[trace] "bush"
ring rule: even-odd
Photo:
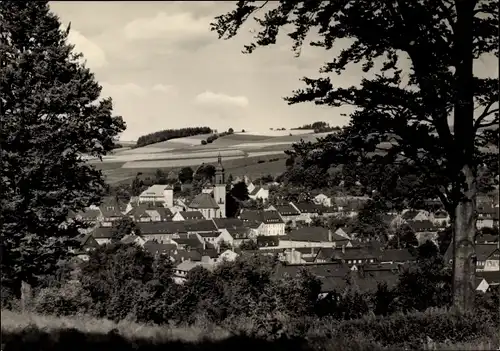
[[[265,160],[257,160],[259,161],[256,163],[262,164],[260,163],[265,163]]]
[[[76,315],[89,312],[93,304],[92,300],[88,291],[84,289],[79,281],[70,281],[59,287],[42,288],[34,297],[33,305],[35,312],[46,314],[53,314],[63,316]]]
[[[205,140],[201,140],[201,145],[206,145],[207,143],[207,141]]]

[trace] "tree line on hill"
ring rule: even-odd
[[[322,121],[318,121],[311,124],[306,124],[300,127],[292,128],[290,129],[293,130],[314,130],[315,133],[321,133],[335,131],[340,131],[342,127],[336,126],[330,126],[330,124],[326,122]]]
[[[188,127],[190,128],[173,129],[169,129],[147,134],[140,137],[138,139],[135,147],[140,147],[160,142],[166,141],[177,138],[188,137],[203,134],[207,134],[212,133],[212,129],[209,127]]]

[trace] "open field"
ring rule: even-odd
[[[153,168],[151,161],[138,161],[126,163],[122,162],[106,163],[97,164],[98,168],[102,169],[108,183],[113,184],[130,183],[139,172],[146,176],[153,176],[157,168],[167,172],[172,170],[177,171],[184,167],[189,166],[194,168],[202,163],[213,164],[217,163],[217,158],[191,159],[170,161],[166,160],[162,161],[155,161]],[[269,174],[276,176],[284,172],[285,166],[286,154],[279,154],[265,155],[246,157],[227,157],[223,159],[224,168],[227,176],[231,173],[234,177],[246,175],[252,178],[257,178]]]
[[[166,171],[179,169],[186,166],[195,167],[203,163],[215,164],[219,153],[223,158],[223,163],[227,174],[231,173],[235,176],[246,175],[252,177],[258,177],[269,174],[276,176],[282,173],[285,169],[285,150],[290,149],[292,144],[301,140],[313,141],[327,133],[314,134],[312,130],[295,130],[293,131],[271,131],[236,133],[219,138],[212,143],[201,145],[201,140],[206,139],[209,134],[180,138],[158,143],[135,149],[125,148],[116,150],[110,155],[103,157],[103,161],[91,160],[90,162],[103,171],[109,183],[113,184],[131,180],[139,172],[146,174],[153,174],[158,168]],[[272,158],[274,162],[269,162]]]

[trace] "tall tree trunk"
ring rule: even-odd
[[[474,304],[475,264],[475,246],[474,242],[476,227],[475,223],[476,199],[476,169],[474,159],[474,103],[473,99],[474,91],[473,68],[473,19],[476,0],[455,0],[457,15],[453,52],[456,69],[456,82],[455,89],[456,99],[454,109],[454,130],[455,152],[453,159],[456,172],[462,177],[457,178],[458,183],[457,195],[459,196],[454,218],[454,240],[453,289],[454,305],[460,309],[465,310],[472,309]]]
[[[473,308],[475,295],[475,272],[476,266],[475,245],[474,241],[476,229],[476,218],[475,214],[476,208],[476,192],[475,177],[472,171],[468,166],[464,166],[463,171],[466,177],[466,181],[468,190],[455,209],[453,229],[454,234],[453,243],[454,262],[453,267],[453,301],[455,306],[462,310],[468,310]]]

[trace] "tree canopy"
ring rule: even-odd
[[[167,141],[172,139],[193,136],[203,134],[208,134],[212,132],[211,128],[207,127],[192,127],[190,128],[172,129],[168,129],[159,131],[152,133],[147,134],[139,137],[136,143],[136,147],[140,147],[160,142]]]
[[[285,2],[265,2],[259,5],[252,1],[239,1],[235,10],[217,17],[211,27],[223,39],[234,37],[246,20],[259,11],[265,15],[255,18],[258,26],[254,41],[245,46],[245,53],[252,53],[257,47],[276,44],[279,33],[286,30],[293,42],[292,49],[297,55],[305,43],[330,51],[339,49],[320,69],[320,77],[302,79],[306,87],[295,91],[286,101],[290,104],[305,102],[334,107],[350,105],[356,108],[350,115],[350,122],[341,133],[329,135],[315,143],[300,143],[302,162],[309,163],[316,174],[321,170],[325,172],[333,165],[352,163],[359,165],[374,164],[380,165],[389,164],[397,165],[396,171],[388,181],[410,174],[420,174],[422,184],[434,184],[433,191],[440,198],[453,221],[455,249],[454,272],[454,300],[457,306],[467,309],[473,305],[475,209],[478,169],[482,164],[498,172],[498,79],[474,76],[473,62],[488,55],[498,57],[498,2],[494,0],[458,0],[386,1],[342,0],[329,2],[309,1]],[[358,86],[339,87],[330,76],[334,74],[341,75],[352,63],[361,64],[365,75]],[[261,9],[271,7],[265,12]]]
[[[52,269],[60,258],[66,255],[81,223],[67,224],[66,219],[69,211],[78,211],[92,204],[99,204],[100,199],[107,189],[101,172],[84,160],[81,156],[88,155],[100,158],[113,148],[117,135],[126,128],[123,119],[112,114],[112,102],[110,98],[100,99],[101,89],[93,74],[82,61],[82,55],[73,52],[73,46],[67,43],[67,39],[70,28],[62,29],[58,17],[49,11],[48,1],[34,2],[1,1],[0,6],[0,103],[1,129],[0,127],[2,182],[0,197],[1,204],[0,219],[3,244],[2,284],[11,284],[18,289],[21,280],[32,283]]]

